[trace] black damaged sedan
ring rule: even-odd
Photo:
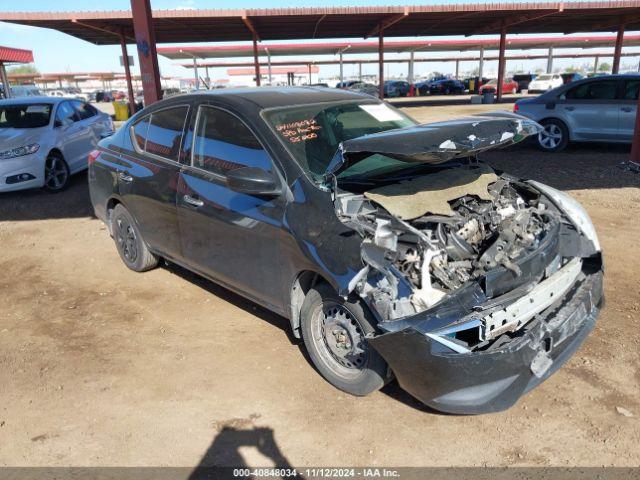
[[[395,378],[407,392],[437,410],[467,414],[499,411],[512,405],[519,397],[551,375],[576,351],[593,327],[602,301],[603,270],[600,246],[593,225],[583,208],[568,195],[545,185],[497,172],[476,159],[479,152],[512,144],[541,131],[538,123],[506,112],[421,125],[399,111],[368,96],[342,90],[313,88],[263,88],[218,91],[171,97],[141,111],[89,156],[90,197],[97,216],[107,224],[123,262],[134,271],[150,270],[163,258],[208,278],[288,318],[295,336],[301,337],[318,372],[335,387],[355,395],[367,395]]]

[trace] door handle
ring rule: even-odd
[[[205,203],[200,199],[192,197],[189,195],[184,195],[182,200],[186,203],[195,207],[202,207]]]
[[[127,173],[125,172],[119,172],[119,174],[118,175],[120,180],[126,183],[130,183],[133,182],[133,177]]]
[[[621,107],[621,110],[624,112],[631,112],[632,110],[632,108],[630,107]]]

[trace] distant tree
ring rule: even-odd
[[[598,68],[598,71],[603,72],[607,72],[611,70],[612,70],[612,66],[608,62],[604,62],[600,64]]]
[[[10,74],[39,74],[39,72],[35,65],[31,64],[23,64],[25,65],[21,65],[13,67],[6,71]]]

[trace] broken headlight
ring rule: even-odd
[[[595,250],[600,251],[601,249],[595,228],[588,214],[581,204],[568,194],[546,185],[535,181],[527,182],[552,200],[556,206],[564,212],[574,224],[579,231],[592,243]]]

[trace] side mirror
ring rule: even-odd
[[[281,190],[279,186],[279,181],[274,174],[263,169],[255,167],[242,167],[229,171],[226,175],[226,183],[229,188],[234,191],[251,195],[264,196],[275,196],[280,194]]]

